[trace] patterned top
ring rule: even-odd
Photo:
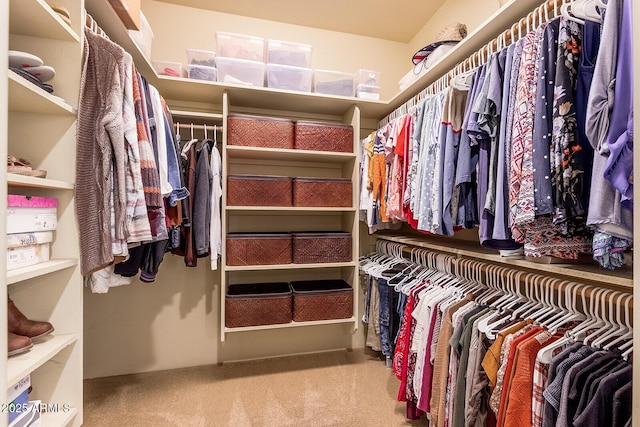
[[[579,62],[579,56],[582,45],[582,34],[580,26],[576,22],[563,19],[560,23],[558,45],[558,54],[555,83],[553,110],[553,129],[550,149],[552,182],[555,197],[554,224],[559,225],[562,233],[569,236],[586,234],[586,225],[585,221],[586,207],[582,205],[582,190],[587,159],[584,158],[582,147],[577,135],[577,125],[575,104],[574,100]]]
[[[529,208],[533,212],[533,203],[529,206],[526,199],[520,200],[523,177],[527,172],[525,164],[525,147],[530,134],[533,129],[533,111],[536,105],[531,103],[532,98],[528,94],[533,89],[530,82],[535,81],[536,61],[536,52],[535,33],[531,32],[525,36],[516,92],[516,100],[514,112],[511,149],[509,185],[509,223],[511,227],[514,240],[523,243],[525,239],[525,231],[517,226],[516,220],[518,216],[522,217]],[[520,224],[527,223],[525,219],[519,218]],[[526,188],[522,190],[524,196]]]

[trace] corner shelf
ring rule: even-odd
[[[328,325],[341,324],[354,323],[354,330],[357,330],[357,321],[355,317],[350,317],[352,318],[339,319],[321,320],[317,321],[295,322],[280,324],[264,325],[243,327],[231,328],[225,327],[225,333],[241,332],[262,330],[281,329],[299,327],[313,326]]]
[[[6,283],[8,285],[14,284],[26,280],[49,274],[58,271],[69,268],[74,267],[78,264],[78,259],[55,259],[46,262],[13,270],[7,272]]]
[[[60,181],[51,179],[28,176],[11,173],[7,173],[7,184],[11,187],[38,188],[42,189],[65,190],[74,190],[75,184],[71,182]]]
[[[77,112],[75,108],[68,104],[61,98],[52,95],[23,78],[11,70],[8,70],[9,83],[8,94],[8,107],[9,111],[47,114],[76,116]]]
[[[36,341],[30,351],[22,354],[10,357],[7,363],[7,385],[13,385],[43,365],[63,349],[72,344],[78,340],[78,334],[64,334],[62,335],[51,335],[41,339],[40,341]]]
[[[505,258],[493,251],[482,248],[478,242],[457,240],[451,238],[436,236],[431,236],[421,239],[416,237],[385,234],[375,234],[371,237],[399,243],[457,255],[464,257],[478,259],[508,266],[515,266],[541,272],[545,274],[552,274],[572,279],[578,281],[586,281],[603,284],[614,285],[624,288],[633,289],[632,267],[628,266],[612,271],[605,270],[595,263],[583,264],[544,264],[522,259]]]
[[[78,34],[70,28],[44,0],[10,0],[9,32],[13,34],[59,40],[63,41],[80,42],[80,38]]]

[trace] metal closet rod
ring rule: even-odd
[[[188,123],[189,124],[183,123],[175,123],[174,125],[178,130],[181,129],[192,130],[190,129],[197,130],[205,130],[205,125],[200,125]],[[222,131],[225,127],[222,125],[206,125],[206,129],[207,131],[212,130],[210,131],[217,130]]]

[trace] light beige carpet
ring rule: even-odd
[[[399,381],[375,352],[361,351],[342,351],[227,364],[84,380],[84,427],[129,426],[135,427],[202,426],[265,427],[270,426],[415,426],[427,424],[425,419],[411,422],[404,419],[405,404],[397,402]]]

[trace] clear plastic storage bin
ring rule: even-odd
[[[190,49],[186,49],[187,57],[187,65],[197,65],[211,67],[215,67],[215,52],[211,51],[204,50]]]
[[[355,93],[355,75],[352,74],[334,71],[320,70],[314,70],[314,91],[317,93],[342,96],[353,97]]]
[[[357,72],[357,84],[362,85],[379,86],[380,82],[380,72],[371,70],[359,69]]]
[[[311,58],[312,46],[310,45],[292,42],[275,40],[268,40],[267,47],[267,62],[270,64],[276,64],[293,66],[307,68],[311,67]]]
[[[219,57],[223,57],[256,61],[264,62],[264,39],[262,38],[246,35],[224,32],[217,31],[216,36],[217,52]]]
[[[217,81],[229,84],[240,84],[264,87],[265,73],[265,64],[262,62],[239,59],[229,58],[219,56],[216,58],[217,72]]]
[[[130,36],[134,42],[140,49],[143,54],[147,59],[151,59],[151,52],[154,35],[150,25],[142,12],[140,12],[140,30],[128,30]]]
[[[153,66],[157,74],[161,76],[183,77],[183,68],[182,64],[178,62],[164,61],[153,61]]]
[[[214,67],[199,65],[187,64],[188,76],[189,79],[193,79],[211,81],[217,81],[217,69]]]
[[[374,100],[380,100],[380,87],[375,85],[371,85],[359,84],[356,88],[356,97],[358,98]]]
[[[267,64],[267,86],[271,88],[304,92],[311,92],[313,70],[306,68],[284,65],[272,64]]]

